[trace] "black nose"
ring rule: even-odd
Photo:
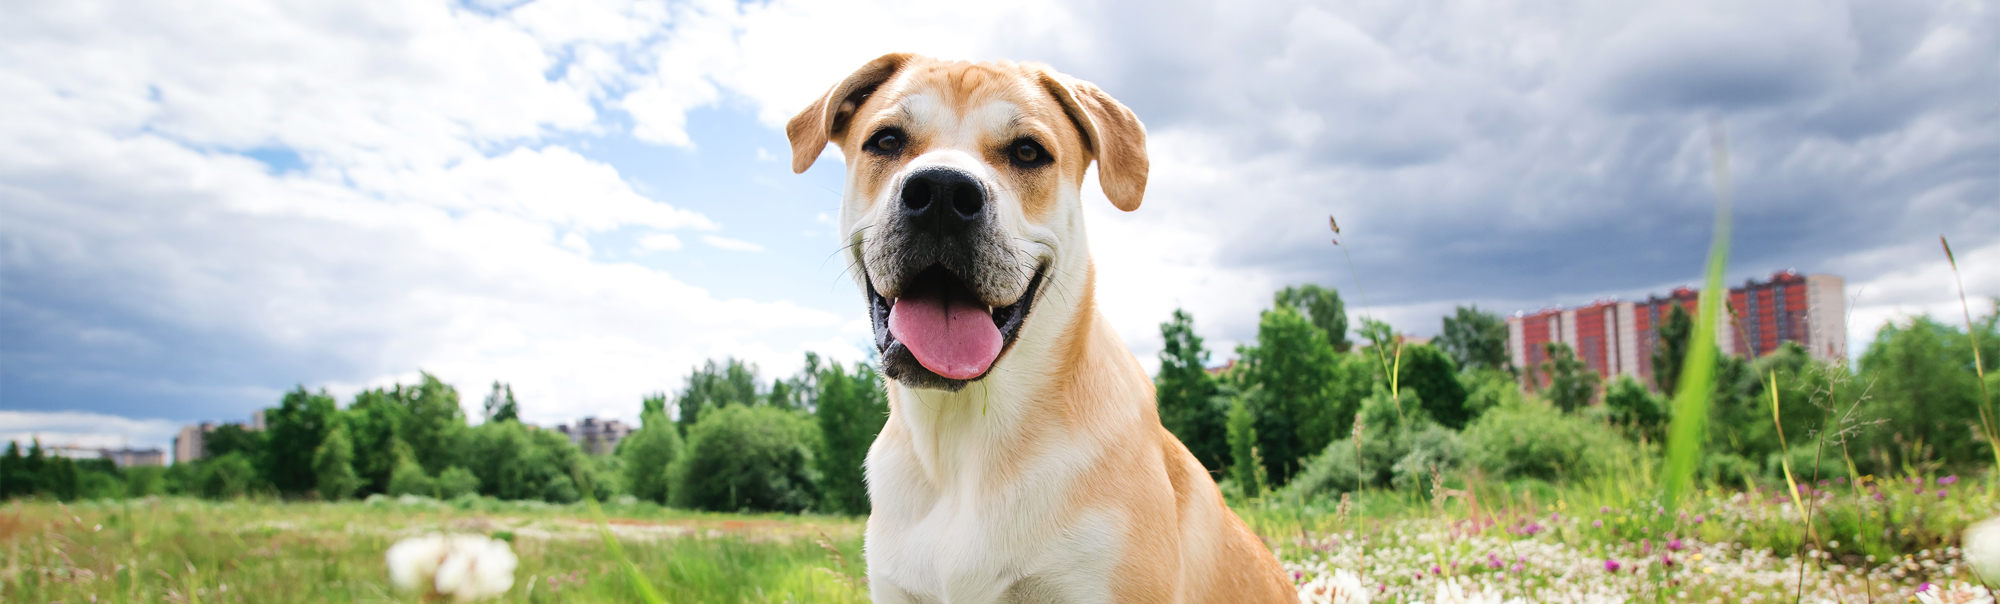
[[[904,182],[901,198],[905,219],[921,223],[933,222],[941,229],[956,230],[978,222],[983,215],[984,193],[981,184],[968,173],[956,169],[935,167],[921,170],[908,176]]]

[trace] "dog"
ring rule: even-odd
[[[1225,504],[1217,486],[1189,451],[1159,422],[1152,381],[1094,304],[1094,272],[1083,223],[1081,185],[1093,160],[1104,196],[1121,211],[1140,206],[1149,171],[1144,127],[1131,111],[1096,86],[1037,64],[952,62],[892,53],[868,62],[788,121],[793,171],[803,173],[832,142],[847,164],[840,222],[847,262],[866,298],[889,395],[890,416],[864,461],[871,505],[864,545],[871,596],[876,603],[1105,602],[1297,602],[1297,596],[1273,554]]]

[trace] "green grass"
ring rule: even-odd
[[[472,500],[456,505],[432,503],[293,503],[266,501],[208,502],[189,498],[61,505],[45,502],[12,502],[0,511],[0,602],[152,602],[415,602],[416,596],[395,593],[389,585],[382,555],[397,539],[433,531],[482,533],[510,540],[520,560],[515,586],[500,602],[628,602],[641,600],[582,505],[555,506]],[[865,602],[859,546],[862,525],[858,519],[814,516],[702,514],[643,505],[608,505],[605,510],[629,560],[669,602]]]

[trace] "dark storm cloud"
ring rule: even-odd
[[[1048,59],[1102,85],[1135,109],[1154,133],[1185,132],[1231,159],[1224,181],[1194,189],[1153,189],[1147,203],[1192,206],[1218,237],[1224,267],[1268,271],[1287,281],[1350,282],[1346,265],[1330,255],[1322,215],[1338,214],[1375,303],[1414,305],[1483,301],[1575,304],[1607,292],[1634,294],[1696,279],[1708,245],[1714,198],[1708,125],[1721,123],[1728,132],[1735,183],[1733,280],[1785,269],[1845,273],[1852,284],[1896,265],[1846,259],[1947,233],[1969,248],[2000,242],[2000,43],[1991,4],[1859,2],[1622,5],[1572,3],[1495,7],[1396,3],[1179,6],[1100,4],[1078,20],[1094,25],[1092,44]],[[1031,54],[1062,45],[1031,40],[1021,50]]]

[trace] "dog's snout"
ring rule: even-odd
[[[982,186],[973,176],[961,170],[946,168],[929,168],[912,174],[905,179],[901,195],[903,211],[907,219],[923,222],[935,221],[938,226],[949,228],[960,228],[977,222],[981,219],[985,205],[985,194]]]

